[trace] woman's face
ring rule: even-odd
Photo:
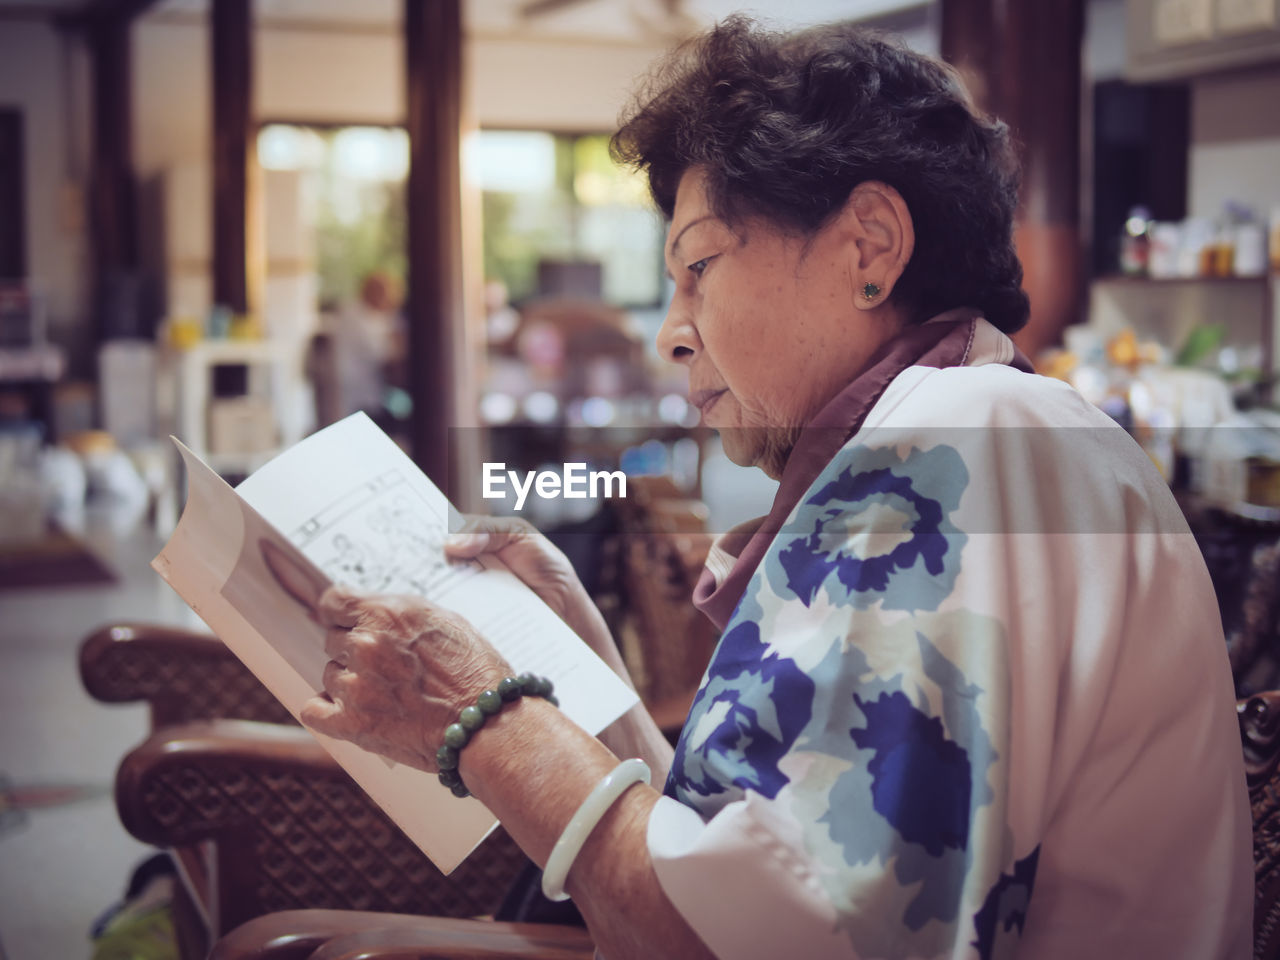
[[[813,237],[794,236],[758,219],[731,228],[711,212],[699,169],[687,171],[680,183],[666,249],[667,267],[675,282],[675,295],[656,342],[664,357],[689,367],[689,399],[701,410],[704,424],[719,429],[727,455],[737,464],[759,466],[772,477],[779,477],[799,429],[861,370],[874,351],[902,327],[886,303],[874,311],[854,306],[865,282],[872,279],[886,291],[885,277],[870,277],[867,250],[854,217],[839,216]]]

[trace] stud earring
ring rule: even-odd
[[[867,282],[864,286],[863,293],[864,300],[873,301],[880,295],[881,291],[877,285],[871,282]]]

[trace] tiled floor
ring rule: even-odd
[[[94,627],[110,620],[137,620],[192,625],[193,614],[146,565],[160,544],[146,529],[135,526],[121,534],[109,531],[106,516],[90,518],[87,533],[100,554],[122,579],[116,586],[0,592],[0,771],[16,786],[58,783],[98,785],[103,791],[97,798],[69,806],[32,811],[26,824],[0,835],[0,960],[79,960],[90,955],[88,932],[94,919],[120,897],[132,869],[150,850],[127,835],[119,824],[110,791],[119,758],[145,735],[147,723],[144,706],[107,706],[91,700],[79,685],[77,652],[80,641]]]

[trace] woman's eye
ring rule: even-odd
[[[687,269],[697,277],[701,277],[710,261],[714,257],[706,257],[689,265]]]

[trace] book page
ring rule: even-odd
[[[565,713],[594,735],[637,702],[637,696],[507,569],[492,559],[456,563],[444,560],[441,546],[452,507],[404,454],[363,415],[357,415],[311,437],[274,460],[242,485],[243,498],[181,444],[188,471],[188,501],[173,536],[152,566],[296,717],[306,700],[321,690],[325,663],[324,631],[313,611],[316,599],[333,580],[370,592],[416,592],[467,617],[520,672],[527,670],[552,678]],[[317,739],[442,871],[451,872],[497,823],[476,799],[458,800],[430,774],[396,763],[351,744],[317,735]]]
[[[260,469],[237,488],[237,493],[292,542],[329,579],[367,593],[413,593],[463,616],[507,659],[517,673],[528,671],[551,678],[563,711],[592,734],[597,733],[637,702],[636,696],[565,624],[494,556],[462,562],[445,560],[443,542],[452,516],[455,526],[460,518],[439,489],[413,463],[364,413],[357,413],[310,436]]]

